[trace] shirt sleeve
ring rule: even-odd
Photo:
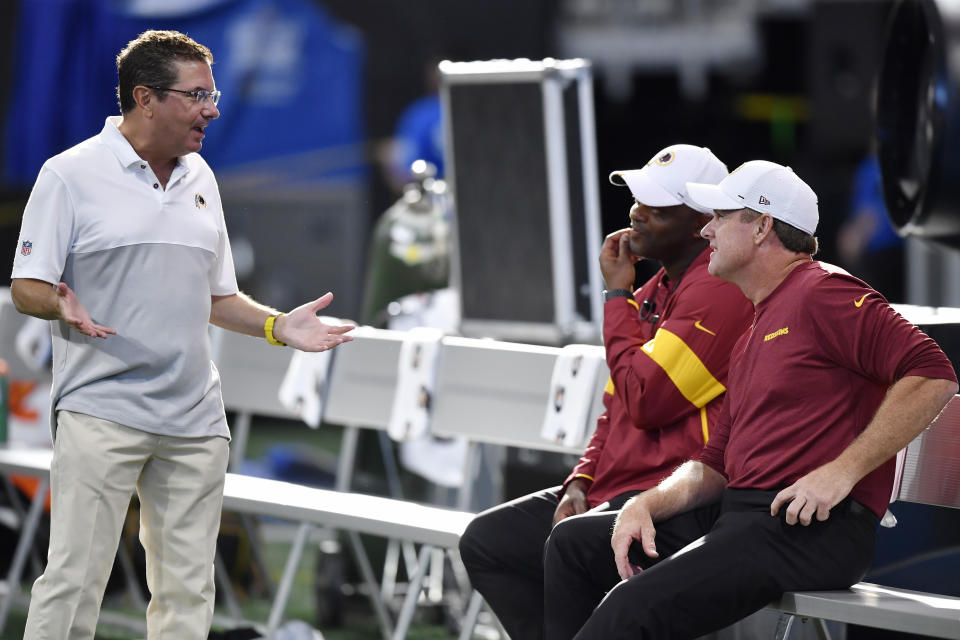
[[[237,293],[239,289],[236,279],[231,247],[227,230],[219,191],[217,191],[216,198],[219,215],[218,233],[219,237],[216,259],[211,266],[209,274],[209,287],[212,295],[231,295]]]
[[[610,427],[609,415],[611,407],[612,391],[610,382],[608,382],[607,388],[604,392],[602,400],[605,410],[597,421],[596,427],[585,450],[578,463],[564,482],[564,487],[576,478],[582,478],[592,483],[595,478],[596,465],[604,448]]]
[[[731,422],[730,416],[725,401],[720,416],[707,443],[695,459],[718,472],[726,478],[727,474],[725,470],[725,448],[728,442]]]
[[[605,304],[604,333],[607,361],[616,394],[638,428],[653,429],[674,423],[697,411],[724,392],[731,349],[749,323],[752,312],[750,304],[735,287],[712,277],[703,277],[679,293],[670,312],[649,342],[637,338],[639,325],[643,322],[635,305],[625,298],[614,298]]]
[[[827,355],[836,362],[879,382],[889,385],[906,376],[917,376],[953,380],[957,378],[950,361],[934,341],[894,310],[880,294],[853,277],[836,274],[826,280],[817,293],[821,298],[817,313],[812,315],[812,321],[817,328]],[[838,332],[837,327],[846,328]]]
[[[67,257],[72,247],[75,227],[75,207],[67,186],[56,172],[45,164],[40,171],[24,211],[11,277],[36,279],[55,284],[59,283],[63,273]]]

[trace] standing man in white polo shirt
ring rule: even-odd
[[[207,125],[219,116],[210,50],[177,31],[145,31],[117,56],[120,115],[108,118],[101,133],[45,162],[25,210],[13,271],[12,297],[20,312],[53,321],[53,375],[54,456],[51,468],[52,516],[47,568],[33,586],[25,637],[30,640],[93,639],[100,606],[133,489],[141,502],[140,538],[145,548],[151,600],[147,612],[148,637],[183,640],[207,638],[214,606],[213,560],[219,524],[229,439],[217,372],[211,361],[207,323],[308,351],[324,351],[348,340],[350,327],[326,326],[315,314],[333,298],[329,293],[284,315],[258,304],[238,290],[218,188],[212,172],[199,154]]]

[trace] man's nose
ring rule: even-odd
[[[203,107],[202,112],[204,116],[211,120],[219,118],[220,114],[218,107],[212,102],[214,101],[208,99],[203,102]]]
[[[713,221],[712,219],[701,229],[700,234],[702,238],[709,239],[713,237],[713,230],[712,225]]]

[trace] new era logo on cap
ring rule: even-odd
[[[765,197],[762,194],[759,198],[758,204],[763,205],[769,205],[771,204],[769,200]]]
[[[701,182],[715,184],[727,175],[727,168],[709,149],[685,144],[676,144],[661,150],[641,169],[616,171],[610,174],[610,182],[619,186],[628,186],[638,202],[651,207],[675,206],[683,204],[703,213],[711,211],[700,206],[690,197],[686,187],[687,182]]]

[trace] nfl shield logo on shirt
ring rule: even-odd
[[[32,251],[32,241],[23,241],[21,247],[21,254],[24,256],[29,256]]]

